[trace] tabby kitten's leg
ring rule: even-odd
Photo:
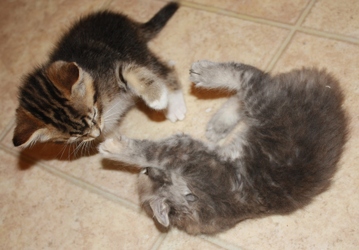
[[[245,64],[231,62],[219,63],[203,60],[193,63],[190,72],[190,79],[197,87],[212,88],[225,88],[229,90],[234,90],[238,91],[247,86],[250,82],[254,80],[259,76],[263,74],[263,72],[256,68]]]
[[[124,78],[127,83],[129,88],[133,91],[145,101],[147,105],[156,110],[166,109],[166,116],[170,121],[174,122],[178,120],[183,120],[186,112],[186,108],[181,87],[173,70],[170,69],[159,63],[153,62],[152,68],[131,64],[125,67],[122,72]]]
[[[235,126],[240,120],[242,111],[241,110],[241,104],[240,100],[237,95],[231,97],[228,101],[224,103],[220,109],[216,112],[207,125],[206,133],[206,137],[213,142],[217,142],[221,139],[227,136],[228,134]]]

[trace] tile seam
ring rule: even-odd
[[[237,246],[232,243],[230,243],[225,240],[224,240],[214,237],[203,235],[202,235],[198,237],[210,243],[215,245],[226,249],[227,250],[245,250],[245,248]]]
[[[297,28],[298,32],[306,33],[312,35],[313,35],[324,38],[331,39],[354,44],[358,45],[359,43],[359,38],[352,37],[330,32],[318,30],[313,28],[307,27],[301,27],[303,26]]]
[[[160,233],[160,235],[158,237],[155,242],[150,249],[151,250],[158,250],[160,248],[167,237],[168,235],[168,233]]]
[[[42,161],[37,161],[29,156],[24,155],[20,155],[20,153],[12,150],[5,146],[0,145],[0,149],[29,163],[33,163],[36,161],[36,165],[33,167],[38,167],[43,170],[59,178],[69,182],[74,185],[90,192],[98,195],[108,200],[110,200],[119,204],[126,208],[139,213],[140,207],[137,205],[105,190],[93,184],[64,172],[53,167],[47,165]]]
[[[292,29],[289,33],[287,37],[285,39],[280,45],[269,62],[263,68],[268,72],[272,70],[279,59],[283,54],[292,40],[296,31],[295,29]]]
[[[140,207],[134,204],[103,189],[93,184],[61,171],[55,168],[48,166],[42,162],[41,161],[36,165],[38,166],[44,170],[48,172],[77,186],[88,191],[96,194],[108,200],[118,203],[123,206],[133,211],[138,212],[140,211]]]
[[[252,16],[238,13],[215,7],[184,1],[180,1],[181,6],[202,10],[213,13],[235,18],[253,22],[272,26],[279,28],[287,29],[291,29],[293,25],[267,19]]]
[[[108,9],[108,8],[113,1],[114,0],[108,0],[104,2],[100,8],[101,9]]]
[[[312,0],[303,11],[301,15],[298,19],[297,24],[288,24],[263,18],[251,16],[243,14],[237,13],[215,7],[198,4],[185,1],[180,2],[182,6],[206,11],[213,13],[236,18],[243,20],[257,23],[274,27],[279,28],[290,30],[297,29],[295,30],[321,37],[338,40],[340,41],[353,43],[355,44],[359,44],[359,38],[352,37],[332,32],[322,30],[318,30],[310,27],[301,26],[305,19],[308,15],[314,4],[315,4],[316,0]]]
[[[5,128],[2,132],[0,136],[0,141],[2,142],[3,140],[10,131],[11,131],[15,124],[15,119],[12,119],[5,127]]]
[[[307,16],[314,5],[316,1],[317,0],[311,0],[302,12],[296,23],[291,27],[291,31],[287,37],[278,49],[272,58],[266,66],[265,69],[267,71],[272,71],[274,67],[280,58],[286,50],[293,38],[295,34],[299,29],[299,28]]]

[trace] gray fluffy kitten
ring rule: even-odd
[[[215,233],[231,228],[241,220],[272,214],[286,214],[306,205],[318,194],[328,188],[345,143],[347,132],[347,119],[342,106],[343,96],[338,82],[326,72],[313,69],[294,70],[288,73],[271,76],[254,67],[238,63],[217,63],[206,61],[200,61],[193,64],[190,73],[190,78],[197,87],[210,88],[224,88],[237,91],[212,118],[207,126],[206,134],[211,143],[207,143],[194,139],[187,135],[176,135],[157,142],[146,140],[135,140],[124,138],[107,140],[98,148],[105,157],[140,166],[143,170],[139,177],[140,200],[147,212],[155,217],[159,223],[165,226],[173,225],[191,234],[206,233]],[[227,136],[238,123],[244,124],[244,128],[230,142],[222,146],[214,143]]]

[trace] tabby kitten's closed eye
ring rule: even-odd
[[[245,219],[274,214],[287,214],[308,204],[314,197],[328,188],[345,144],[347,131],[347,118],[342,106],[343,96],[338,82],[326,72],[315,69],[294,70],[288,73],[271,76],[254,67],[238,63],[217,63],[206,61],[201,61],[193,64],[189,74],[196,87],[211,88],[225,88],[237,92],[213,116],[207,125],[206,136],[212,143],[202,142],[184,134],[176,135],[160,141],[134,140],[126,138],[108,139],[100,145],[99,150],[105,157],[140,166],[144,169],[139,177],[139,190],[141,203],[146,211],[165,227],[173,225],[191,234],[206,233],[216,233],[230,228]],[[220,146],[219,141],[227,136],[239,123],[243,126],[240,132],[235,132],[232,139]]]
[[[156,14],[147,23],[138,23],[121,14],[108,11],[97,12],[80,19],[61,39],[45,64],[37,68],[25,78],[19,92],[19,106],[16,113],[16,126],[13,138],[14,145],[26,147],[38,141],[60,141],[69,143],[80,141],[89,141],[112,132],[122,115],[135,103],[135,98],[140,96],[151,108],[159,110],[166,109],[166,116],[170,121],[183,120],[186,109],[180,85],[173,69],[160,61],[147,47],[147,42],[156,36],[179,7],[178,3],[169,3]]]

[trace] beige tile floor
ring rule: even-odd
[[[29,150],[20,151],[12,147],[11,141],[14,124],[14,113],[17,102],[16,94],[22,75],[44,61],[49,51],[58,37],[78,16],[96,10],[106,8],[123,12],[140,21],[146,21],[166,2],[143,0],[128,1],[114,0],[95,0],[91,1],[69,0],[50,1],[46,0],[5,0],[0,2],[0,155],[0,249],[215,249],[359,249],[359,173],[358,169],[359,149],[359,9],[359,1],[355,0],[190,0],[182,2],[182,7],[157,39],[151,42],[150,47],[166,60],[172,60],[183,84],[188,111],[186,120],[174,124],[165,120],[162,115],[140,105],[128,113],[119,128],[120,132],[130,137],[156,139],[181,131],[203,139],[205,124],[218,107],[225,101],[225,97],[210,98],[204,93],[193,89],[188,79],[188,70],[192,62],[202,59],[221,61],[233,60],[251,64],[268,71],[280,72],[303,66],[325,67],[340,79],[346,98],[345,105],[350,116],[350,138],[340,164],[340,168],[329,191],[321,195],[309,206],[288,216],[273,216],[261,219],[244,221],[231,230],[215,236],[189,236],[177,230],[161,233],[147,216],[140,210],[136,190],[136,173],[120,165],[112,165],[95,155],[69,161],[65,155],[61,158],[57,156],[62,147],[51,145],[39,145]]]

